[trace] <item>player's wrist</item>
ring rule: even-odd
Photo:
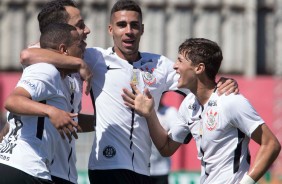
[[[246,173],[240,182],[240,184],[255,184],[256,183],[255,180],[254,180],[247,174]]]

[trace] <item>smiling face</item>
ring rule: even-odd
[[[179,77],[177,87],[180,88],[187,88],[191,90],[192,91],[195,87],[194,83],[195,84],[197,80],[196,69],[197,71],[197,66],[194,65],[191,60],[187,60],[183,54],[179,54],[177,59],[174,65],[174,69],[175,69],[177,74],[179,74]]]
[[[114,44],[114,49],[117,55],[123,59],[127,60],[128,61],[134,61],[138,60],[138,52],[140,39],[143,33],[144,26],[143,25],[139,13],[135,11],[131,11],[123,10],[122,11],[118,11],[112,14],[110,24],[108,28],[110,34],[113,38]]]
[[[87,36],[90,32],[90,29],[86,26],[82,17],[79,9],[71,6],[66,6],[65,8],[67,12],[69,15],[69,19],[67,23],[75,27],[76,28],[78,33],[84,41],[86,40]]]

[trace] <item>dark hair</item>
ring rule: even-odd
[[[140,6],[137,4],[138,3],[132,0],[120,0],[116,2],[113,6],[111,10],[111,17],[113,13],[124,10],[131,11],[135,11],[139,13],[141,21],[142,21],[142,12]]]
[[[204,63],[206,68],[205,71],[207,75],[211,80],[215,80],[216,75],[218,72],[223,58],[221,49],[218,45],[218,44],[210,40],[202,38],[191,38],[186,40],[179,46],[179,48],[178,53],[183,55],[187,60],[192,60],[190,61],[194,64]]]
[[[47,26],[52,23],[67,23],[69,19],[69,15],[65,8],[65,6],[71,6],[77,8],[77,7],[76,3],[72,0],[52,0],[44,5],[44,6],[38,15],[37,20],[38,18],[39,24],[39,28],[41,32]]]
[[[66,44],[64,45],[69,46],[71,45],[73,41],[73,37],[71,33],[72,31],[76,31],[76,28],[73,26],[68,24],[62,23],[51,23],[53,24],[49,24],[44,30],[43,28],[40,38],[40,47],[42,48],[49,49],[53,49],[58,50],[60,44]]]

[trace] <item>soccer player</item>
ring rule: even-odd
[[[45,4],[44,6],[38,15],[39,27],[41,31],[45,29],[45,27],[52,23],[66,23],[76,27],[77,31],[84,41],[90,32],[89,28],[85,25],[83,19],[77,6],[72,0],[54,0]],[[52,180],[56,183],[61,183],[70,184],[77,183],[78,176],[76,168],[76,159],[75,140],[71,139],[58,139],[58,146],[55,155],[51,163],[50,169],[51,173]],[[67,71],[72,73],[64,77],[62,85],[63,91],[66,98],[68,99],[69,103],[68,111],[74,113],[78,113],[78,117],[73,118],[80,126],[84,132],[93,131],[94,129],[93,122],[94,124],[94,117],[92,116],[79,113],[81,109],[82,88],[82,84],[81,77],[79,73],[73,73],[74,71],[85,70],[87,75],[87,65],[83,62],[80,66]],[[10,107],[11,112],[15,112],[15,107]],[[37,45],[31,46],[34,48],[39,47],[39,42]],[[21,111],[21,115],[25,115],[26,112]],[[68,55],[68,51],[66,51],[65,55]],[[67,138],[72,138],[69,134]],[[78,70],[75,68],[81,68]],[[85,69],[82,67],[86,67]]]
[[[8,134],[6,134],[0,145],[0,183],[14,184],[15,183],[52,183],[49,168],[54,156],[58,142],[61,139],[58,130],[68,134],[72,133],[77,138],[74,128],[78,128],[77,123],[72,120],[76,115],[67,112],[69,106],[62,87],[62,79],[66,71],[62,70],[59,72],[53,65],[45,63],[39,63],[25,68],[21,78],[16,87],[8,97],[5,102],[5,107],[8,111],[10,106],[16,106],[16,112],[25,111],[27,115],[21,116],[10,113],[8,119],[10,125]],[[58,53],[64,54],[67,53],[75,57],[82,57],[86,45],[77,31],[75,27],[67,24],[51,24],[42,31],[40,38],[40,46]],[[35,102],[41,102],[40,106]]]
[[[200,38],[191,38],[182,43],[179,48],[179,54],[176,62],[173,67],[179,75],[177,87],[182,88],[187,88],[192,92],[185,98],[180,107],[177,120],[172,128],[167,132],[160,124],[154,109],[154,98],[150,88],[145,90],[145,96],[135,85],[131,85],[136,94],[125,88],[123,98],[130,109],[135,109],[138,113],[146,118],[150,133],[153,141],[160,152],[164,156],[171,156],[188,137],[193,137],[195,139],[198,152],[198,157],[201,161],[201,183],[234,184],[234,183],[247,184],[253,184],[260,179],[277,157],[281,149],[281,145],[271,131],[248,101],[243,95],[236,95],[232,94],[228,96],[223,95],[219,96],[217,90],[215,79],[223,59],[221,49],[216,43],[206,39]],[[260,146],[253,163],[250,167],[250,156],[248,146],[250,138],[260,145]]]
[[[120,183],[124,184],[129,183],[150,183],[150,168],[151,140],[145,118],[141,117],[133,111],[127,109],[120,95],[123,88],[128,88],[130,80],[143,87],[147,86],[152,89],[157,105],[163,93],[167,91],[180,91],[177,87],[177,77],[176,73],[173,69],[173,62],[164,56],[156,54],[139,52],[139,44],[144,28],[142,21],[142,12],[139,6],[135,1],[125,0],[120,0],[115,3],[111,11],[110,22],[108,30],[114,41],[114,46],[106,49],[96,47],[87,49],[85,53],[84,59],[91,68],[93,75],[91,95],[95,108],[96,118],[95,137],[89,161],[89,178],[91,183]],[[50,52],[42,49],[39,51],[29,49],[24,51],[31,57],[24,58],[25,62],[36,62],[37,59],[45,55],[44,62],[50,62],[59,67],[75,58],[60,55],[49,54]],[[238,91],[236,83],[232,80],[227,80],[221,87],[223,91]],[[189,90],[182,89],[182,94],[189,93]],[[157,110],[158,105],[154,106]]]

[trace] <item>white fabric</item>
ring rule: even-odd
[[[150,168],[150,172],[151,176],[154,176],[165,175],[169,174],[171,167],[171,161],[170,157],[165,157],[161,156],[161,155],[153,143],[152,144],[152,153],[150,159],[151,166]],[[176,120],[177,114],[177,109],[173,107],[163,106],[159,108],[157,112],[157,115],[161,124],[164,128],[164,129],[169,130],[174,124]]]
[[[240,184],[255,184],[255,180],[254,180],[248,175],[246,173],[240,182]]]
[[[9,133],[4,138],[4,139],[0,145],[0,162],[23,171],[35,177],[51,180],[49,170],[50,164],[53,158],[56,147],[60,138],[59,133],[51,123],[48,118],[44,118],[44,126],[41,135],[38,127],[43,124],[39,117],[29,116],[14,116],[14,118],[9,118],[9,126],[10,124]],[[26,67],[19,82],[18,81],[17,87],[21,87],[28,91],[34,101],[41,101],[46,100],[46,104],[56,107],[63,110],[67,110],[67,102],[61,88],[61,79],[59,71],[52,65],[43,63],[39,63]]]
[[[179,122],[169,132],[170,137],[175,141],[182,142],[190,131],[191,132],[196,142],[198,153],[198,157],[201,161],[201,183],[207,183],[228,184],[239,183],[249,168],[248,158],[249,154],[248,146],[252,132],[260,125],[264,123],[264,122],[247,100],[241,95],[236,95],[232,94],[227,96],[223,95],[218,97],[217,93],[213,93],[208,102],[203,106],[201,106],[193,94],[189,94],[183,101],[179,109]],[[238,168],[236,167],[235,160],[237,160]],[[237,154],[238,159],[235,156],[235,151]]]
[[[55,155],[50,168],[51,174],[52,175],[72,182],[73,183],[77,183],[78,176],[76,166],[76,157],[75,140],[72,136],[72,141],[69,141],[69,138],[63,139],[62,138],[58,140],[58,146],[56,150]],[[81,109],[82,87],[82,82],[79,74],[78,73],[74,73],[69,76],[66,76],[63,81],[62,86],[62,87],[64,94],[68,100],[69,101],[68,112],[78,113]],[[78,121],[77,117],[73,120]]]
[[[155,99],[155,103],[159,104],[160,98],[162,93],[169,90],[175,90],[178,78],[173,68],[173,63],[163,56],[147,53],[140,53],[142,57],[139,61],[133,63],[133,66],[126,61],[118,57],[110,48],[106,50],[99,48],[90,48],[85,51],[84,59],[92,68],[93,75],[92,86],[96,110],[96,128],[94,142],[90,156],[89,165],[89,170],[102,169],[127,169],[143,175],[149,175],[151,147],[151,141],[147,125],[145,119],[134,113],[134,120],[131,109],[125,106],[121,96],[123,88],[131,89],[130,82],[132,77],[138,82],[137,87],[142,91],[146,85]],[[140,69],[133,72],[134,68]],[[154,108],[157,110],[157,106]]]

